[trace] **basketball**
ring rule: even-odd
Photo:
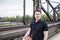
[[[30,37],[26,37],[25,40],[32,40],[32,38]]]

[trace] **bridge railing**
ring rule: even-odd
[[[2,28],[0,33],[0,40],[22,40],[23,36],[25,35],[26,32],[26,33],[29,27],[29,25],[21,25],[21,26],[16,26],[16,27],[8,27],[8,28]],[[48,33],[49,35],[48,36],[49,38],[58,33],[58,32],[60,32],[59,30],[60,30],[60,23],[52,23],[52,24],[48,24],[48,28],[49,30],[48,30],[49,33]],[[4,34],[2,35],[3,31],[5,30],[6,31],[6,30],[13,30],[13,29],[15,30],[15,29],[19,29],[20,31],[17,31],[17,32],[12,32],[10,31],[11,33],[8,34]],[[23,28],[24,28],[24,29]],[[23,30],[22,29],[23,29]],[[8,33],[8,32],[7,33]]]

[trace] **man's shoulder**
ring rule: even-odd
[[[34,24],[34,20],[32,20],[30,24],[31,25],[33,25]]]
[[[32,25],[34,22],[34,20],[32,20],[31,23]]]
[[[46,24],[46,22],[42,20],[40,21],[44,24]]]
[[[34,20],[30,21],[32,22],[36,21]]]

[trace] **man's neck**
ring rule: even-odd
[[[36,22],[38,22],[40,19],[38,21],[36,18]]]

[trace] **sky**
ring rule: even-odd
[[[5,16],[11,17],[19,15],[19,16],[23,16],[23,0],[0,0],[0,17],[7,17]],[[33,1],[31,0],[26,0],[26,15],[28,15],[32,16],[33,14]],[[48,4],[46,2],[45,4],[41,4],[43,5],[45,9],[47,9],[46,5]],[[59,0],[50,0],[53,1],[59,2]],[[55,3],[51,3],[55,6],[57,5]],[[46,0],[42,1],[42,3],[45,2],[45,1]],[[49,8],[50,10],[52,9],[50,8]]]

